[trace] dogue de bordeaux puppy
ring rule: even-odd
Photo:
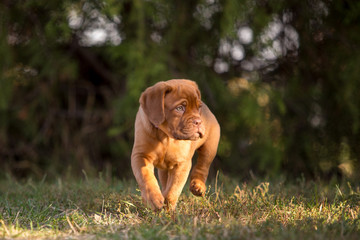
[[[197,162],[191,172],[190,191],[197,196],[203,196],[206,189],[205,182],[207,178],[210,166],[216,154],[220,136],[220,127],[215,117],[209,109],[201,100],[201,95],[196,83],[190,80],[175,79],[170,81],[159,82],[145,90],[140,97],[140,104],[135,123],[135,138],[131,158],[131,164],[133,172],[140,188],[143,201],[154,210],[158,210],[164,207],[169,210],[174,210],[178,199],[186,182],[191,169],[193,155],[196,150],[198,154]],[[158,168],[158,176],[161,186],[161,190],[154,173],[154,167]]]

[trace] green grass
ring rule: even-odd
[[[219,179],[210,183],[206,196],[202,198],[192,196],[186,187],[179,201],[176,213],[170,214],[164,211],[156,213],[144,208],[134,182],[116,181],[110,184],[100,179],[88,180],[59,180],[53,183],[29,181],[22,183],[9,179],[0,182],[0,238],[39,239],[102,239],[106,238],[113,239],[305,239],[360,239],[360,190],[349,184],[336,185],[335,183],[328,184],[318,181],[307,181],[301,180],[290,183],[280,180],[270,183],[255,180],[249,183],[241,183],[221,175]]]

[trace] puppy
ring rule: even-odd
[[[220,136],[220,127],[215,117],[209,109],[201,100],[201,95],[196,82],[176,79],[158,83],[146,89],[142,94],[139,100],[140,104],[135,123],[135,136],[131,159],[132,170],[140,188],[143,202],[155,210],[159,210],[165,206],[168,210],[174,210],[178,199],[185,184],[191,169],[193,155],[196,150],[198,154],[197,162],[190,173],[190,191],[197,196],[203,196],[206,189],[205,182],[207,178],[210,166],[216,154]],[[161,186],[161,190],[154,173],[154,167],[158,169],[158,176]]]

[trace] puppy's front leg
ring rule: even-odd
[[[207,142],[205,142],[203,146],[197,150],[198,156],[197,162],[193,169],[191,173],[190,189],[193,194],[197,196],[204,196],[206,189],[205,183],[208,176],[210,166],[216,154],[218,144],[220,135],[220,129],[217,124],[216,127],[211,134]]]
[[[160,190],[158,183],[154,174],[154,167],[152,163],[149,163],[149,161],[139,156],[133,156],[131,163],[132,169],[141,191],[142,198],[145,204],[149,205],[153,210],[158,210],[164,207],[164,198]]]
[[[163,194],[165,198],[165,202],[166,206],[169,210],[175,210],[176,205],[179,197],[186,182],[191,168],[191,160],[184,162],[178,164],[173,168],[167,171],[167,176],[166,181],[167,179],[166,187],[163,191]]]

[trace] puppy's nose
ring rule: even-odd
[[[193,120],[193,124],[197,126],[199,126],[202,122],[203,121],[199,118],[197,118]]]

